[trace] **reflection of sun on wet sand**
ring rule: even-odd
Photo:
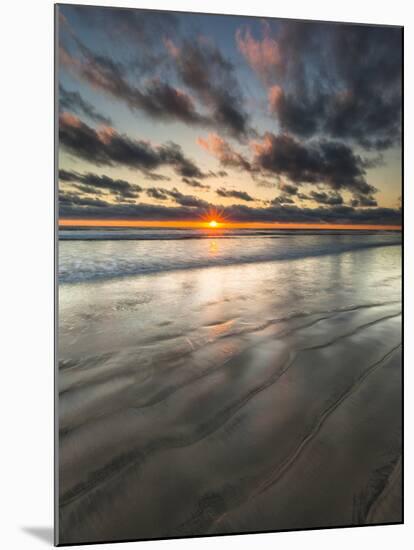
[[[401,347],[400,247],[392,246],[284,261],[194,269],[61,286],[60,293],[60,530],[62,543],[366,524],[401,521]],[[206,253],[211,254],[211,241],[205,244]]]

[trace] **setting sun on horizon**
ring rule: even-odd
[[[59,227],[92,227],[147,228],[165,228],[188,229],[206,229],[210,228],[219,229],[273,229],[277,230],[287,229],[292,230],[296,229],[323,230],[373,230],[371,231],[386,230],[401,231],[402,225],[362,224],[328,224],[290,223],[268,222],[247,222],[225,221],[209,220],[211,221],[165,220],[144,220],[100,219],[71,219],[61,218],[59,221]]]

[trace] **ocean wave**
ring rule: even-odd
[[[239,241],[235,239],[211,240],[208,243],[196,238],[192,243],[179,239],[174,242],[166,240],[156,243],[150,239],[139,241],[128,241],[123,242],[103,241],[92,242],[88,240],[61,242],[59,254],[59,283],[78,283],[98,280],[183,270],[257,263],[296,260],[301,258],[322,256],[375,248],[401,245],[400,235],[371,235],[367,236],[339,235],[305,237],[296,235],[286,239],[274,240],[256,236]]]

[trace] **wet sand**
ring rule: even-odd
[[[397,522],[401,521],[401,342],[400,247],[388,247],[313,258],[192,270],[60,286],[59,377],[60,404],[59,469],[59,543],[91,542]]]

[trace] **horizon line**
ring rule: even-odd
[[[402,225],[368,224],[305,223],[285,222],[233,222],[217,220],[217,227],[213,228],[210,225],[210,220],[192,221],[178,220],[174,221],[152,220],[101,219],[62,218],[58,220],[59,227],[73,227],[77,226],[92,227],[163,228],[190,229],[278,229],[315,229],[330,230],[334,229],[353,230],[387,230],[402,231]]]

